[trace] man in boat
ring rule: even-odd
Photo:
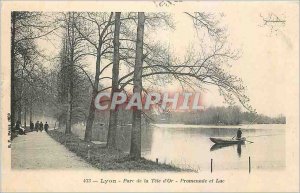
[[[237,138],[239,141],[242,137],[242,132],[240,127],[237,132]]]

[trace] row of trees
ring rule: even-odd
[[[246,109],[251,110],[241,79],[225,71],[230,65],[230,61],[238,59],[238,53],[227,46],[226,31],[220,24],[216,17],[212,14],[200,12],[192,13],[182,13],[184,17],[192,21],[196,31],[208,35],[195,44],[200,44],[197,49],[187,50],[186,57],[178,58],[171,53],[167,46],[160,42],[154,41],[151,35],[161,28],[173,29],[172,15],[164,13],[123,13],[73,12],[44,14],[33,12],[12,12],[12,77],[11,108],[12,126],[18,113],[25,112],[30,103],[22,92],[31,88],[36,90],[28,93],[35,95],[30,97],[33,106],[46,107],[48,115],[55,116],[61,125],[65,125],[65,134],[72,133],[72,125],[77,121],[86,121],[84,141],[91,141],[93,124],[97,113],[94,104],[94,99],[98,92],[110,90],[111,94],[117,92],[134,93],[146,95],[150,91],[157,86],[164,85],[169,82],[177,81],[182,85],[182,89],[204,89],[205,85],[214,85],[218,87],[221,94],[227,102],[231,104],[237,99]],[[132,110],[131,142],[130,155],[136,159],[141,158],[141,130],[143,119],[150,118],[146,113],[140,110]],[[39,52],[34,52],[31,56],[29,50],[37,50],[38,40],[44,37],[49,39],[49,35],[55,34],[55,40],[61,42],[59,56],[49,62],[55,67],[44,66],[46,58]],[[117,127],[120,122],[120,113],[116,110],[110,110],[107,143],[107,148],[116,148]],[[22,59],[22,46],[26,52],[26,56],[35,57],[29,60],[26,57]],[[87,63],[94,60],[93,73],[91,73]],[[22,100],[18,101],[18,95],[22,95]],[[17,70],[23,66],[21,74]],[[23,85],[29,80],[31,85]],[[29,70],[30,65],[37,66]],[[105,81],[112,81],[109,86]],[[41,92],[34,92],[40,87]],[[16,108],[23,105],[25,108]]]
[[[210,107],[200,111],[182,112],[175,112],[167,113],[163,115],[156,116],[155,120],[159,123],[180,123],[191,124],[214,125],[229,125],[250,124],[286,124],[286,118],[282,115],[273,118],[263,115],[259,114],[259,115],[253,112],[242,112],[240,108],[236,106],[231,107]]]
[[[26,127],[26,118],[29,112],[30,121],[32,121],[33,114],[43,114],[42,109],[55,99],[50,94],[53,88],[49,83],[54,74],[48,72],[46,67],[43,65],[48,59],[41,51],[37,45],[36,41],[39,39],[44,38],[58,28],[56,28],[55,24],[50,24],[48,20],[43,20],[43,14],[38,12],[12,12],[11,15],[11,117],[11,125],[14,126],[16,121],[17,120],[21,121],[24,115],[24,124]]]

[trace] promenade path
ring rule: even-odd
[[[98,170],[93,167],[75,154],[71,152],[67,149],[61,144],[57,142],[53,139],[45,132],[31,132],[26,135],[20,135],[13,140],[11,148],[12,169],[77,169],[94,170]]]

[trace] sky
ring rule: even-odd
[[[232,62],[231,73],[241,77],[244,83],[247,87],[247,93],[250,99],[250,103],[257,112],[271,116],[275,116],[286,113],[286,101],[288,97],[286,96],[290,84],[289,80],[290,72],[298,66],[299,40],[298,31],[299,27],[298,20],[299,16],[297,12],[298,7],[294,4],[285,5],[275,4],[273,7],[269,5],[248,5],[238,9],[234,12],[224,7],[220,8],[218,12],[213,14],[222,15],[221,24],[227,26],[229,36],[228,40],[232,47],[240,50],[241,56],[238,60]],[[187,48],[194,40],[191,36],[187,35],[194,31],[192,24],[187,16],[181,13],[179,14],[174,14],[174,18],[176,26],[176,30],[169,36],[170,40],[177,49],[178,54]],[[204,94],[204,103],[208,106],[220,106],[224,105],[223,98],[219,96],[218,90],[214,87],[208,87],[209,91]],[[284,26],[274,26],[278,31],[271,31],[271,27],[263,26],[263,20],[261,16],[266,16],[270,13],[273,13],[287,21]],[[217,5],[214,9],[218,9]]]
[[[198,11],[207,10],[219,16],[222,16],[220,24],[227,27],[228,35],[228,40],[232,48],[239,49],[241,53],[241,57],[236,61],[232,61],[231,73],[241,78],[247,87],[247,93],[250,99],[250,103],[257,112],[271,116],[275,116],[286,113],[286,102],[288,90],[290,84],[296,84],[296,82],[291,82],[289,78],[298,65],[299,42],[298,5],[291,2],[286,3],[278,3],[268,4],[264,3],[248,4],[244,3],[235,8],[237,5],[228,3],[224,5],[214,3],[203,5]],[[197,35],[194,29],[190,18],[181,12],[172,12],[175,26],[175,30],[165,31],[159,30],[155,35],[157,41],[162,41],[169,42],[172,48],[178,56],[183,56],[187,48],[192,44],[197,44],[195,38]],[[220,106],[224,105],[222,97],[220,97],[217,89],[213,87],[207,87],[208,91],[204,93],[204,106]],[[271,28],[262,25],[263,21],[261,15],[266,17],[269,13],[273,13],[282,18],[286,21],[284,26],[277,27],[277,32],[271,32]],[[52,44],[47,44],[47,49],[51,56],[55,49]],[[93,72],[95,62],[91,60],[89,68]],[[169,85],[168,89],[175,89],[176,85]],[[109,68],[107,74],[111,73]]]

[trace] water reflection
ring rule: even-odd
[[[237,147],[237,152],[239,157],[241,157],[242,148],[241,150],[241,148],[242,144],[238,144]]]
[[[243,144],[215,144],[211,146],[210,151],[214,151],[219,150],[223,148],[231,146],[235,146],[237,147],[237,151],[238,157],[241,157],[242,151],[242,145],[245,145]]]

